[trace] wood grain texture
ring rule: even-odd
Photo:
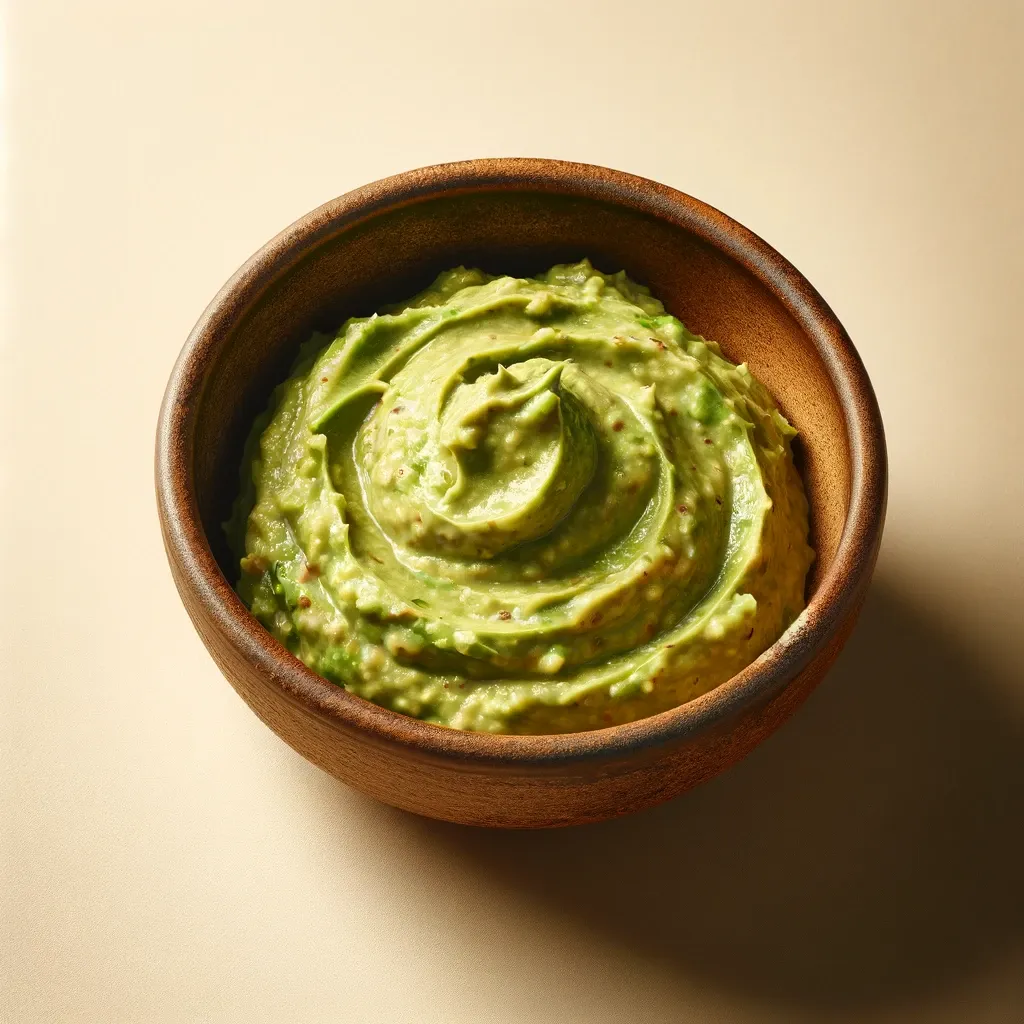
[[[421,814],[474,825],[543,827],[599,820],[661,802],[707,779],[741,758],[787,718],[820,680],[851,630],[874,568],[885,514],[886,452],[880,413],[865,370],[841,324],[808,282],[771,247],[722,213],[666,186],[605,168],[546,160],[492,159],[422,168],[366,186],[316,209],[267,244],[226,284],[194,327],[169,381],[157,431],[156,482],[161,528],[175,583],[198,632],[223,673],[260,718],[313,763],[377,799]],[[237,490],[242,440],[308,334],[412,294],[445,268],[462,263],[498,273],[533,273],[587,255],[602,271],[624,270],[655,293],[690,329],[719,341],[730,360],[749,363],[800,432],[799,453],[811,503],[812,542],[819,556],[810,576],[808,609],[792,629],[748,668],[712,692],[667,713],[613,728],[556,736],[494,736],[446,729],[379,708],[319,678],[279,645],[251,616],[229,585],[235,574],[220,526]]]

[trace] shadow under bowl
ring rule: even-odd
[[[225,285],[195,325],[168,382],[157,431],[156,484],[162,533],[175,583],[195,627],[224,675],[260,718],[302,755],[341,780],[384,802],[421,814],[467,824],[539,828],[605,819],[669,799],[736,762],[783,722],[821,679],[852,629],[874,568],[886,509],[886,451],[880,414],[866,371],[841,324],[810,284],[772,248],[726,215],[678,191],[625,173],[585,164],[517,158],[477,160],[413,170],[354,190],[306,215],[263,247]],[[649,288],[689,329],[719,342],[730,361],[747,362],[800,433],[797,455],[807,488],[816,561],[808,582],[808,607],[799,620],[753,664],[716,689],[678,708],[628,724],[574,734],[511,736],[464,732],[422,722],[376,706],[319,677],[290,654],[257,622],[231,588],[237,572],[221,527],[237,494],[242,447],[251,424],[285,375],[300,343],[316,330],[333,331],[346,319],[412,295],[444,269],[461,264],[500,274],[529,275],[585,256],[607,273],[622,269]]]

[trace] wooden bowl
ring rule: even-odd
[[[533,159],[489,159],[422,168],[359,188],[312,211],[264,246],[224,286],[196,324],[169,379],[156,437],[156,486],[163,537],[175,583],[197,630],[224,675],[261,719],[310,761],[363,792],[397,807],[456,822],[505,827],[544,827],[598,820],[640,809],[677,795],[740,759],[788,717],[827,671],[852,628],[873,570],[883,525],[886,495],[886,452],[879,410],[864,367],[841,324],[810,284],[769,245],[717,210],[661,184],[597,166]],[[464,732],[422,722],[378,707],[318,677],[289,653],[255,620],[231,588],[238,572],[221,529],[237,490],[243,439],[276,383],[285,377],[297,346],[312,333],[416,293],[440,270],[462,263],[497,273],[528,274],[587,255],[603,271],[623,270],[649,287],[691,330],[719,341],[730,360],[748,362],[801,433],[798,453],[807,484],[817,561],[810,576],[808,609],[793,627],[752,665],[716,689],[676,709],[633,723],[576,734],[511,736]]]

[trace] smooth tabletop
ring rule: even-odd
[[[1024,566],[1021,283],[1024,275],[1024,9],[1019,2],[723,3],[415,2],[10,0],[3,15],[3,156],[0,398],[0,1022],[483,1024],[871,1021],[991,1024],[1024,1020]],[[264,241],[310,208],[355,186],[418,165],[485,155],[547,156],[605,164],[659,180],[723,209],[773,244],[815,284],[849,330],[876,385],[891,456],[889,518],[877,576],[860,625],[837,666],[794,719],[736,769],[673,803],[628,819],[559,832],[502,834],[439,824],[376,805],[305,763],[257,720],[219,675],[179,604],[161,549],[152,483],[153,430],[167,375],[190,328],[223,281]]]

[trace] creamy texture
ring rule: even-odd
[[[697,337],[624,274],[604,275],[586,263],[555,267],[538,279],[495,278],[463,267],[442,274],[426,292],[398,308],[347,322],[334,339],[313,337],[255,429],[245,464],[252,471],[231,529],[242,556],[239,593],[264,625],[313,670],[367,699],[418,718],[463,729],[525,733],[577,731],[632,720],[681,704],[725,681],[772,644],[802,609],[809,564],[807,501],[789,449],[794,432],[748,369],[727,363],[716,344]]]

